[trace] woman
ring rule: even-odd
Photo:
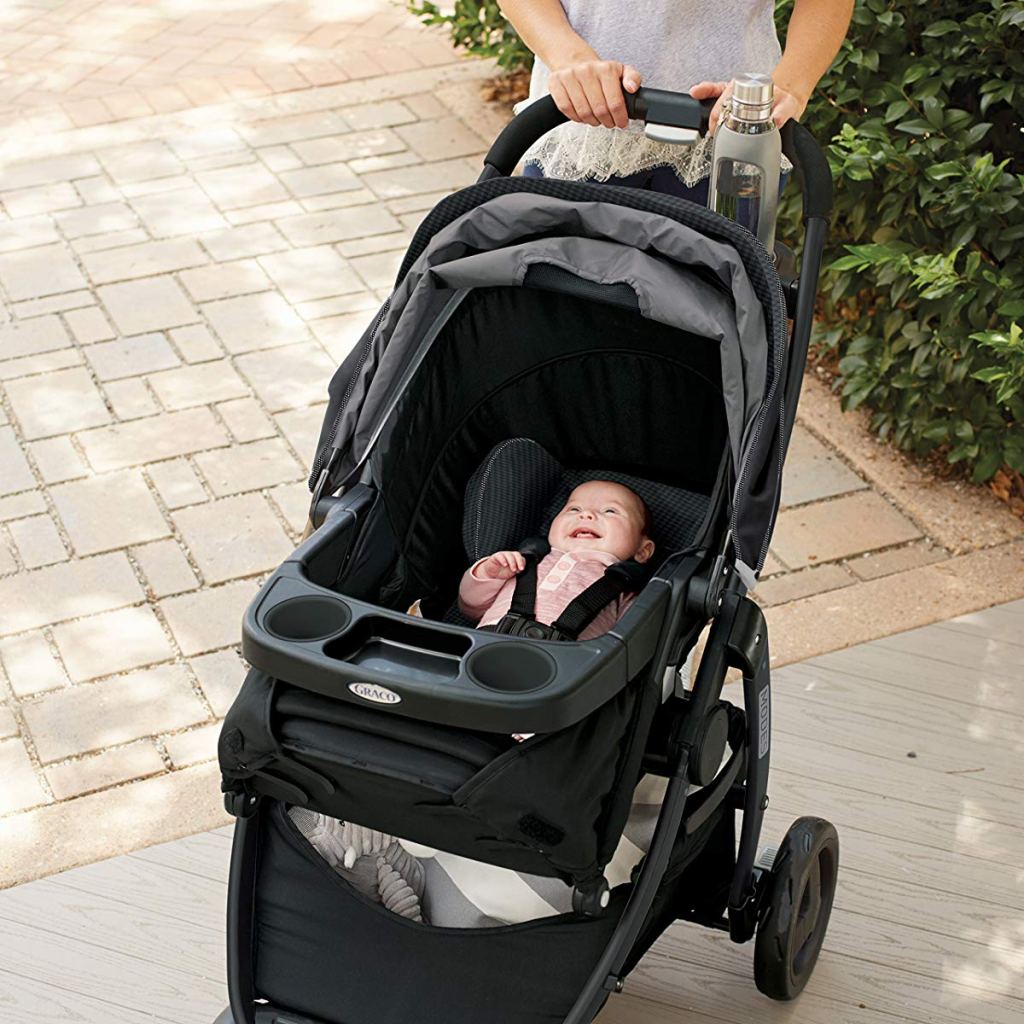
[[[622,132],[629,122],[622,91],[634,92],[642,85],[688,93],[699,100],[717,97],[709,125],[713,134],[729,92],[729,80],[739,72],[760,72],[772,75],[775,89],[773,116],[779,127],[790,118],[799,119],[815,86],[838,52],[850,21],[855,0],[795,0],[783,53],[774,28],[774,0],[645,0],[641,3],[618,0],[499,0],[499,7],[536,56],[530,90],[531,101],[549,92],[571,122],[552,131],[526,154],[525,174],[609,182],[665,192],[703,203],[707,200],[710,148],[707,140],[689,147],[653,142],[636,131]]]

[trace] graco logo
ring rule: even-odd
[[[349,689],[358,697],[381,704],[398,704],[402,698],[396,693],[384,687],[374,684],[363,682],[349,683]]]

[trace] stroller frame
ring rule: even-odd
[[[648,752],[643,769],[669,779],[653,838],[615,930],[563,1024],[590,1024],[610,993],[622,989],[625,965],[653,905],[679,830],[694,830],[722,805],[742,811],[740,838],[725,917],[697,922],[726,932],[739,944],[752,938],[771,898],[771,870],[755,863],[767,797],[771,718],[769,651],[765,619],[730,560],[728,534],[718,550],[685,553],[666,574],[670,587],[669,606],[650,670],[658,677],[676,665],[706,623],[712,624],[692,690],[685,698],[669,697],[673,723],[662,753]],[[806,129],[792,121],[783,128],[783,147],[802,183],[805,236],[799,278],[782,279],[792,325],[786,364],[782,442],[788,448],[800,391],[831,200],[831,177],[825,157]],[[253,955],[259,796],[228,792],[225,805],[237,818],[232,851],[227,910],[227,955],[230,1007],[217,1021],[221,1024],[318,1024],[301,1014],[256,1001]],[[490,148],[480,180],[510,175],[524,152],[539,137],[566,119],[546,97],[512,120]],[[708,107],[676,94],[643,88],[629,99],[630,114],[653,124],[695,129],[706,121]],[[327,535],[342,526],[358,487],[338,499],[323,494],[326,473],[321,474],[313,496],[311,519]],[[728,668],[741,670],[746,722],[738,737],[719,703]],[[608,890],[574,895],[574,909],[585,914],[599,914]],[[699,805],[688,814],[688,798],[692,786],[704,787]],[[733,753],[719,769],[728,740]],[[296,555],[318,543],[315,533]]]

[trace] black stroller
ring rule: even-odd
[[[754,980],[770,998],[791,999],[802,990],[816,962],[831,909],[839,860],[835,829],[820,818],[799,819],[769,861],[756,859],[767,794],[770,735],[769,657],[765,618],[746,595],[764,561],[778,505],[781,472],[801,385],[831,195],[828,165],[806,129],[788,124],[783,146],[802,183],[805,231],[800,278],[783,270],[747,230],[692,203],[642,190],[509,175],[529,145],[564,119],[549,98],[517,116],[494,142],[479,182],[440,201],[418,229],[391,297],[334,378],[312,479],[311,535],[264,585],[245,616],[243,650],[252,668],[225,722],[219,747],[226,806],[237,817],[227,909],[230,1007],[220,1020],[237,1024],[405,1024],[426,1019],[456,1024],[588,1024],[659,935],[677,918],[725,931],[738,943],[755,937]],[[627,612],[608,633],[586,641],[558,638],[529,620],[512,634],[472,630],[452,606],[459,577],[471,560],[540,532],[574,483],[597,476],[628,482],[652,511],[658,563]],[[492,865],[560,880],[572,888],[572,912],[501,927],[474,929],[435,927],[396,916],[353,889],[307,844],[286,811],[306,808]],[[630,881],[610,888],[605,876],[640,779],[652,773],[669,781],[652,841]],[[698,129],[708,111],[686,96],[640,89],[630,113],[652,124]],[[666,684],[711,625],[693,687]],[[728,668],[742,670],[743,710],[721,698]],[[420,598],[425,617],[405,613]]]

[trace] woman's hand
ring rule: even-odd
[[[489,556],[476,567],[474,574],[481,579],[506,580],[511,578],[524,570],[526,565],[524,556],[518,551],[500,551]]]
[[[641,76],[635,68],[616,61],[596,59],[596,54],[594,59],[576,60],[552,70],[549,81],[549,90],[560,111],[572,120],[595,126],[626,128],[629,120],[622,89],[634,94],[641,85]]]
[[[798,120],[807,106],[808,98],[798,95],[796,91],[775,81],[774,88],[772,117],[777,127],[781,128],[790,119]],[[731,97],[733,82],[716,82],[704,81],[693,87],[689,92],[694,99],[703,100],[718,97],[709,117],[709,133],[713,135],[721,118],[724,104]]]

